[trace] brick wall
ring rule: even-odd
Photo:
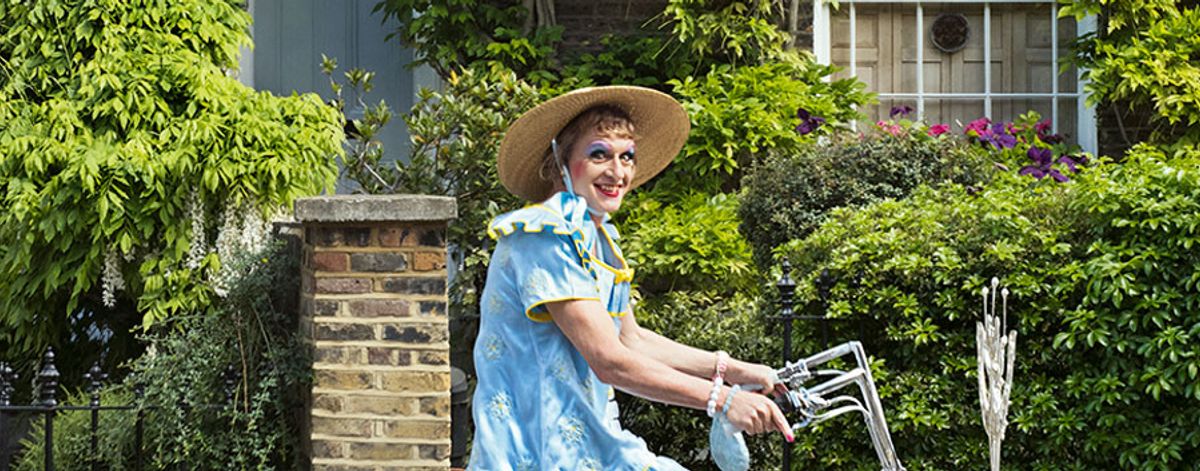
[[[455,212],[452,198],[408,196],[343,196],[298,200],[295,212],[304,229],[301,327],[312,346],[314,374],[310,402],[307,452],[314,470],[341,471],[447,469],[450,450],[450,379],[446,279],[445,227]]]
[[[606,34],[626,34],[636,32],[641,25],[655,16],[661,14],[667,4],[667,0],[555,0],[556,21],[563,29],[563,52],[594,51],[598,49],[600,38]],[[659,22],[653,22],[646,27],[650,31],[655,31]]]
[[[555,0],[556,21],[563,27],[563,49],[567,54],[583,51],[597,51],[600,38],[606,34],[626,34],[636,32],[643,24],[646,31],[668,33],[669,29],[660,30],[661,18],[654,18],[662,13],[667,4],[667,0]],[[796,37],[796,48],[811,49],[812,41],[811,24],[812,2],[805,2],[800,5],[799,31]]]

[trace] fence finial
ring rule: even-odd
[[[9,364],[5,363],[0,363],[0,406],[9,406],[15,389],[14,385],[18,377]]]
[[[60,375],[54,363],[55,355],[52,348],[48,348],[44,355],[42,367],[37,376],[37,381],[41,405],[54,408],[57,404],[56,396],[58,384],[58,380]]]
[[[100,361],[96,361],[85,375],[85,379],[89,381],[88,390],[91,396],[91,404],[94,408],[100,406],[100,393],[102,386],[102,382],[108,378],[107,374],[103,372],[100,365]]]
[[[1000,470],[1001,446],[1007,425],[1007,415],[1014,371],[1016,331],[1009,331],[1006,337],[1003,332],[1007,327],[1007,299],[1009,292],[1007,288],[999,289],[999,280],[992,277],[990,289],[986,286],[981,290],[983,295],[983,321],[977,323],[978,379],[980,391],[981,411],[984,425],[989,441],[990,470],[996,471]],[[996,298],[998,293],[1001,298],[1002,313],[1000,317],[996,317]]]
[[[238,370],[233,365],[229,365],[224,374],[224,383],[225,403],[229,405],[233,405],[237,390],[239,377]]]

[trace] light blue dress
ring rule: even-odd
[[[601,382],[577,350],[553,322],[545,304],[571,299],[596,300],[606,307],[616,332],[620,329],[621,317],[630,312],[629,285],[633,275],[615,242],[620,237],[607,219],[601,229],[589,220],[584,200],[564,191],[543,202],[499,216],[489,226],[489,235],[497,240],[481,301],[481,322],[474,353],[478,382],[473,399],[474,439],[468,467],[473,470],[683,470],[675,461],[652,454],[641,439],[620,428],[609,402],[614,393],[612,387]]]

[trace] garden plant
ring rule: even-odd
[[[638,323],[688,344],[770,364],[781,363],[775,282],[784,259],[792,263],[799,311],[826,316],[829,341],[859,339],[867,346],[897,450],[908,469],[982,469],[989,455],[975,390],[974,324],[980,317],[979,289],[994,276],[1010,289],[1009,325],[1021,339],[1003,462],[1019,469],[1181,469],[1200,461],[1200,350],[1200,267],[1194,258],[1200,212],[1200,10],[1190,1],[1075,0],[1060,2],[1063,17],[1100,16],[1100,29],[1076,43],[1071,61],[1086,71],[1089,104],[1148,111],[1151,132],[1122,155],[1086,156],[1032,113],[1012,122],[924,123],[901,105],[889,120],[849,127],[872,97],[858,81],[830,79],[834,70],[789,47],[778,4],[764,0],[672,0],[640,31],[603,37],[600,50],[570,51],[562,46],[562,28],[542,21],[520,1],[382,0],[375,9],[445,82],[443,89],[422,91],[413,110],[401,110],[412,140],[411,154],[398,163],[382,160],[371,125],[392,116],[384,106],[348,123],[339,107],[309,95],[278,97],[244,87],[231,77],[250,19],[237,0],[4,2],[0,13],[0,355],[31,359],[17,366],[28,379],[34,354],[50,344],[64,349],[64,378],[78,378],[103,347],[107,366],[125,365],[102,396],[122,402],[141,384],[148,404],[173,411],[150,428],[155,469],[218,459],[243,469],[292,469],[299,453],[292,390],[308,385],[307,362],[286,314],[292,295],[267,288],[294,286],[295,254],[267,243],[268,217],[295,198],[330,188],[339,168],[365,192],[430,192],[457,198],[459,217],[447,230],[455,277],[450,289],[456,365],[470,371],[471,324],[490,254],[485,222],[519,204],[495,183],[495,155],[504,129],[525,109],[579,86],[616,83],[647,85],[676,96],[691,116],[692,134],[674,165],[632,197],[616,221],[635,267]],[[710,469],[705,414],[620,396],[623,425],[690,469]],[[878,469],[860,422],[842,417],[797,433],[794,462],[806,469]],[[64,466],[82,465],[86,423],[64,418],[59,433]],[[234,366],[233,406],[213,416],[166,405],[220,402]],[[826,338],[815,323],[797,324],[794,352],[820,351]],[[750,438],[756,465],[771,466],[783,452],[778,440]],[[129,456],[129,438],[125,423],[103,438],[105,456]],[[358,70],[334,87],[369,87],[369,75]],[[19,469],[34,469],[39,455],[31,451]]]

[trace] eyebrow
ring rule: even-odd
[[[586,155],[591,155],[597,150],[601,150],[607,153],[611,153],[612,149],[610,145],[603,141],[595,141],[589,145],[586,151]]]

